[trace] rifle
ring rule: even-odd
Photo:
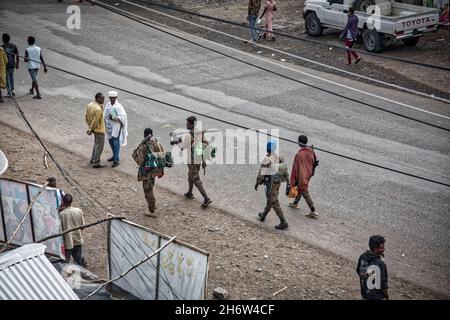
[[[170,139],[170,144],[173,145],[177,144],[182,142],[182,136],[183,136],[192,132],[190,131],[186,129],[187,130],[180,130],[175,132],[175,131],[169,133]],[[207,133],[215,132],[219,132],[222,130],[216,129],[206,129],[208,130],[204,130],[200,131],[204,134]]]

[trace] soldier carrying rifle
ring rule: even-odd
[[[207,195],[199,176],[200,168],[206,169],[206,164],[204,156],[204,151],[208,149],[209,142],[205,139],[204,131],[195,129],[196,127],[197,120],[195,116],[191,116],[186,119],[186,127],[189,132],[185,134],[183,139],[179,138],[170,144],[181,144],[180,146],[181,150],[188,149],[188,159],[187,163],[188,169],[188,177],[189,187],[188,192],[183,195],[189,199],[194,199],[193,190],[194,184],[204,198],[201,208],[205,208],[212,202]]]
[[[288,223],[284,217],[283,212],[278,199],[280,186],[282,182],[287,182],[287,190],[290,190],[289,181],[289,177],[286,165],[282,156],[280,156],[275,152],[276,148],[276,141],[271,140],[267,142],[266,150],[267,148],[267,154],[263,160],[260,168],[255,186],[255,190],[258,190],[259,185],[264,184],[266,193],[267,203],[264,211],[258,214],[259,219],[263,222],[272,208],[274,209],[280,220],[280,224],[275,226],[275,228],[283,230],[288,228]]]

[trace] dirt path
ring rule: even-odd
[[[182,196],[157,187],[155,191],[160,218],[151,218],[143,215],[146,209],[146,205],[141,186],[135,178],[108,167],[101,169],[93,169],[89,167],[86,155],[73,154],[54,145],[46,144],[54,156],[71,175],[113,214],[118,215],[122,214],[129,220],[171,236],[175,235],[180,239],[205,250],[210,253],[210,266],[208,282],[208,297],[212,299],[212,289],[219,286],[229,291],[232,299],[359,299],[359,283],[354,269],[355,263],[307,244],[274,229],[271,223],[260,223],[255,219],[255,224],[247,222],[237,217],[212,206],[206,210],[202,210],[197,199],[193,201],[185,200]],[[0,122],[0,148],[8,157],[10,165],[3,177],[42,183],[50,176],[57,177],[59,187],[75,196],[75,203],[84,210],[87,222],[96,220],[99,214],[89,206],[83,206],[76,192],[65,182],[54,164],[49,161],[49,169],[44,168],[43,157],[43,150],[34,137]],[[84,250],[92,271],[102,277],[106,277],[106,236],[100,225],[84,231],[85,241]],[[391,279],[390,283],[392,299],[436,299],[441,297],[429,291],[399,279]],[[289,287],[274,298],[271,294],[285,287]],[[389,268],[389,247],[387,247],[387,264]],[[163,179],[171,179],[169,170]],[[8,107],[8,102],[1,107]]]

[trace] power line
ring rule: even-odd
[[[177,8],[170,6],[157,3],[151,1],[139,0],[149,5],[170,10],[179,12],[219,22],[244,28],[249,29],[249,27],[235,22],[194,12],[183,9]],[[387,55],[371,53],[364,50],[356,49],[351,49],[354,51],[377,57],[384,59],[396,61],[414,65],[447,71],[450,71],[450,68],[446,67],[428,64],[409,60],[396,57],[387,56]],[[346,50],[346,48],[339,45],[325,43],[288,34],[275,31],[270,31],[274,34],[288,38],[305,42],[316,44],[323,46],[331,47],[342,50]],[[99,4],[100,2],[93,0],[86,0],[93,4]],[[251,28],[255,30],[266,32],[266,29],[256,28]]]
[[[285,75],[263,67],[254,64],[214,49],[208,47],[174,34],[159,28],[123,13],[114,8],[114,9],[107,5],[99,5],[97,1],[97,5],[107,10],[115,13],[136,22],[152,28],[192,44],[226,57],[231,59],[264,71],[278,76],[288,80],[302,84],[313,88],[339,97],[371,108],[385,112],[417,122],[439,129],[447,131],[450,131],[450,129],[425,121],[421,120],[401,114],[397,112],[385,109],[381,107],[352,98],[346,96],[317,86]],[[400,103],[390,100],[393,102],[400,105],[405,105]],[[360,90],[353,89],[359,92]],[[413,107],[411,108],[418,109]],[[386,100],[386,98],[382,98]]]
[[[379,84],[417,95],[429,98],[435,100],[450,103],[450,100],[433,94],[429,94],[388,82],[370,77],[336,67],[310,59],[294,54],[261,44],[256,42],[251,45],[262,48],[309,63],[338,72],[343,73],[350,76],[355,77]],[[175,16],[134,3],[126,0],[122,0],[123,2],[158,14],[176,20],[219,34],[241,41],[246,41],[246,40],[234,35],[221,31]],[[161,26],[167,27],[167,26],[157,22],[132,13],[128,11],[120,9],[104,4],[104,5],[126,13],[157,24]],[[219,45],[221,44],[215,42]]]
[[[20,106],[17,102],[13,96],[11,98],[15,105],[17,113],[22,120],[24,121],[35,136],[41,145],[48,154],[59,170],[68,183],[74,187],[81,197],[80,202],[83,198],[88,200],[91,204],[94,211],[91,212],[100,220],[96,221],[87,225],[72,229],[59,234],[50,236],[42,239],[36,242],[41,242],[57,237],[75,230],[81,229],[93,226],[108,220],[117,219],[124,219],[121,217],[112,217],[104,219],[100,219],[98,212],[95,211],[98,210],[97,206],[90,198],[83,194],[80,190],[86,191],[78,182],[69,175],[48,149],[40,137],[29,122]],[[174,291],[163,269],[164,277],[165,275],[166,279],[162,279],[170,289],[174,297],[178,298],[178,295]],[[126,249],[116,245],[116,246],[130,264],[131,265],[133,264],[128,258],[123,250]],[[137,273],[139,277],[143,282],[149,292],[151,292],[151,288],[149,288],[147,284],[137,269]],[[128,236],[132,238],[131,234],[125,230],[122,228]],[[144,273],[144,276],[152,283],[151,279]],[[142,247],[138,246],[146,256],[147,255]],[[102,227],[106,233],[106,230],[102,224]],[[131,254],[125,250],[130,256],[134,256]],[[104,207],[100,202],[97,203]],[[41,189],[45,187],[44,185]],[[36,196],[40,195],[38,193]]]
[[[196,114],[209,119],[243,129],[253,131],[259,134],[271,136],[271,135],[265,132],[261,132],[258,130],[238,124],[235,122],[228,121],[199,112],[195,111],[150,97],[113,85],[97,80],[66,70],[46,64],[46,66],[67,74],[80,78],[111,88],[148,100],[155,102],[180,110]],[[337,153],[320,148],[314,147],[314,149],[339,157],[356,162],[404,175],[426,181],[445,186],[450,187],[450,184],[412,174],[373,163]],[[296,141],[281,137],[276,137],[281,140],[292,143],[298,144]],[[15,99],[12,100],[17,104]],[[448,131],[450,130],[446,129],[444,130]]]

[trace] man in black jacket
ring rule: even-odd
[[[369,238],[369,245],[370,251],[368,250],[359,257],[357,268],[356,270],[360,278],[361,292],[362,298],[366,300],[378,300],[389,299],[388,290],[388,275],[386,266],[381,257],[384,257],[384,253],[385,247],[384,248],[385,238],[379,235],[375,235]]]

